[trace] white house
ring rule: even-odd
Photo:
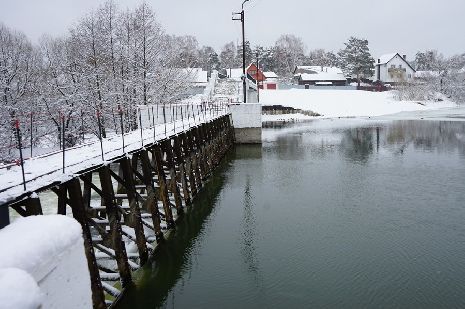
[[[242,68],[228,68],[227,70],[226,68],[227,77],[234,80],[238,81],[242,80],[243,72]]]
[[[375,74],[373,78],[376,81],[380,81],[384,83],[391,84],[395,84],[401,82],[408,82],[412,81],[415,76],[415,69],[407,62],[405,54],[402,56],[398,53],[393,53],[384,55],[378,58],[375,64]]]

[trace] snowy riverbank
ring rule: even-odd
[[[450,108],[458,106],[455,103],[445,99],[441,102],[407,101],[398,101],[393,97],[395,92],[372,92],[352,90],[320,90],[291,89],[287,90],[265,90],[260,92],[260,97],[262,105],[280,105],[308,111],[312,111],[321,115],[319,118],[354,117],[368,117],[389,115],[404,112],[436,110],[444,108]],[[263,115],[262,121],[287,121],[309,119],[315,119],[315,117],[307,116],[299,114],[291,114],[287,115]]]

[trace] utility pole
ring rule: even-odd
[[[259,66],[259,53],[257,50],[256,55],[256,64],[257,70],[256,74],[257,90],[257,103],[260,103],[260,85]]]
[[[244,0],[242,4],[242,9],[240,13],[233,13],[233,17],[232,20],[239,21],[241,21],[242,25],[242,58],[243,66],[242,64],[243,74],[242,78],[243,86],[243,102],[246,103],[247,99],[246,100],[247,94],[246,83],[245,56],[246,58],[245,49],[245,21],[244,4],[251,0]],[[234,17],[236,15],[240,15],[240,18]]]

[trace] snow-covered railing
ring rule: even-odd
[[[230,113],[228,105],[223,102],[218,103],[174,104],[139,106],[131,120],[137,124],[136,130],[121,134],[121,130],[117,133],[115,132],[105,139],[101,135],[92,141],[78,146],[67,148],[36,157],[30,158],[21,162],[0,167],[0,172],[4,177],[0,177],[0,204],[6,203],[13,198],[26,192],[33,192],[46,184],[70,179],[75,172],[103,163],[113,158],[141,148],[148,144],[158,141],[179,133],[192,127]],[[128,126],[125,115],[120,113],[120,127],[126,128]]]

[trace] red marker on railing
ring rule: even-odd
[[[21,135],[20,128],[20,124],[18,119],[16,119],[15,122],[15,126],[18,144],[18,146],[20,154],[20,163],[22,171],[23,186],[24,190],[25,192],[26,190],[26,185],[24,168],[24,164],[22,150]]]
[[[96,113],[97,115],[98,124],[99,132],[99,137],[101,149],[101,153],[102,163],[104,160],[103,144],[102,131],[101,121],[100,119],[101,113],[98,109]]]

